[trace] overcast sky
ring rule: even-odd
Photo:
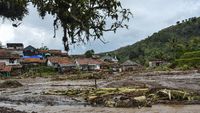
[[[76,45],[71,47],[70,54],[79,54],[83,53],[87,50],[94,49],[96,53],[110,51],[117,49],[121,47],[129,45],[143,39],[164,28],[172,25],[176,23],[177,21],[196,16],[200,16],[200,0],[121,0],[124,7],[131,9],[132,13],[133,13],[134,17],[129,23],[129,29],[119,29],[115,35],[113,32],[107,33],[104,35],[104,39],[109,43],[105,44],[98,40],[88,42],[87,45]],[[53,19],[48,15],[43,21],[38,15],[36,10],[30,7],[30,14],[26,17],[24,19],[21,25],[17,28],[13,28],[12,25],[13,22],[6,21],[3,24],[1,19],[0,23],[0,40],[4,45],[8,42],[15,42],[24,43],[25,46],[32,45],[38,48],[42,46],[42,43],[47,46],[51,49],[63,49],[62,38],[62,32],[58,32],[57,38],[53,39]]]

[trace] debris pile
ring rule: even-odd
[[[0,88],[13,88],[22,87],[23,85],[19,82],[15,80],[10,80],[0,83]]]
[[[59,90],[51,90],[42,94],[49,95],[64,95],[72,97],[82,97],[87,102],[91,105],[97,106],[114,107],[150,107],[154,104],[163,103],[169,103],[178,102],[184,104],[189,103],[200,102],[200,95],[190,92],[178,90],[164,89],[153,89],[153,90],[146,88],[101,88],[97,89],[92,88],[88,89],[72,89],[63,91]]]
[[[26,113],[28,112],[20,111],[16,110],[11,108],[0,107],[0,113]]]

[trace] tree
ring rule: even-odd
[[[50,49],[46,46],[44,46],[39,49],[43,50],[48,50]]]
[[[77,43],[82,42],[84,43],[88,41],[92,38],[95,39],[99,39],[103,42],[104,41],[100,38],[103,36],[104,32],[110,31],[114,31],[115,33],[118,28],[128,28],[128,26],[124,22],[129,21],[129,17],[132,15],[129,9],[124,9],[121,5],[120,1],[118,0],[0,0],[0,16],[5,17],[14,21],[18,20],[22,20],[24,16],[28,15],[27,5],[28,3],[32,3],[37,9],[39,13],[39,15],[43,18],[45,17],[46,13],[53,15],[55,18],[53,25],[54,27],[54,37],[56,37],[56,31],[59,27],[63,29],[63,38],[62,38],[64,45],[65,50],[69,52],[69,45]]]
[[[95,54],[94,50],[89,50],[85,52],[85,54],[86,58],[90,58]]]
[[[4,48],[3,47],[3,45],[1,41],[0,42],[0,49]]]
[[[28,4],[28,0],[0,0],[0,17],[6,18],[11,20],[13,21],[20,20],[20,21],[22,20],[24,16],[28,14],[28,10],[27,8]]]
[[[189,42],[189,47],[190,51],[193,51],[200,50],[200,37],[193,37]]]

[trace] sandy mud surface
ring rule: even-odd
[[[65,96],[57,96],[43,95],[43,92],[51,90],[67,90],[73,88],[85,88],[94,86],[94,80],[80,80],[72,81],[68,80],[62,81],[52,81],[51,79],[43,78],[28,78],[24,79],[16,79],[24,86],[16,88],[0,88],[0,107],[13,108],[17,110],[29,112],[48,113],[123,113],[181,113],[199,113],[200,109],[199,105],[155,105],[150,108],[140,108],[142,109],[134,108],[113,108],[97,107],[93,107],[89,105],[80,98],[78,97],[74,98]],[[180,89],[184,89],[190,91],[194,91],[200,93],[200,74],[196,73],[191,74],[175,75],[139,75],[129,76],[124,79],[116,81],[108,80],[98,80],[98,87],[121,87],[142,86],[146,86],[150,88],[156,88],[160,87],[165,88]],[[0,108],[0,113],[5,113],[2,112],[3,108]],[[0,83],[4,81],[5,80],[0,80]]]

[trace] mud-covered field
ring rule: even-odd
[[[185,105],[182,103],[178,103],[172,104],[172,103],[165,105],[161,104],[153,105],[152,107],[132,108],[112,108],[96,106],[92,106],[85,101],[81,97],[62,95],[44,95],[44,92],[60,90],[79,89],[86,89],[90,87],[94,87],[94,80],[73,80],[75,81],[69,80],[52,80],[52,78],[24,78],[20,79],[14,79],[24,86],[8,88],[0,88],[0,113],[8,113],[4,110],[10,110],[6,108],[11,108],[18,110],[27,112],[50,113],[123,113],[168,113],[198,113],[200,110],[198,103],[200,102],[193,103],[192,105]],[[139,87],[158,88],[176,89],[181,90],[185,90],[189,92],[194,92],[200,94],[200,73],[191,73],[189,74],[139,74],[129,75],[117,80],[113,79],[116,77],[110,77],[107,79],[97,80],[97,84],[99,88],[111,88],[130,87],[134,87],[138,86]],[[1,80],[0,83],[2,83],[8,80]],[[20,113],[19,111],[13,112],[11,113]]]

